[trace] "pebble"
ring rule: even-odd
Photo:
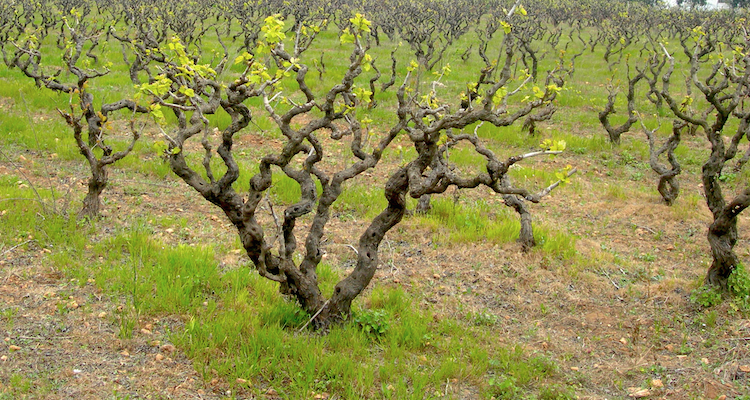
[[[175,351],[176,351],[176,349],[174,345],[170,344],[163,344],[165,345],[161,346],[160,350],[165,353],[171,353]]]

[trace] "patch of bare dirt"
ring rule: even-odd
[[[138,318],[132,337],[122,338],[118,322],[122,309],[122,301],[104,295],[92,285],[68,281],[60,274],[44,266],[44,258],[33,254],[26,254],[19,248],[3,257],[0,279],[0,301],[2,308],[0,327],[3,342],[0,346],[0,393],[12,388],[14,394],[24,397],[25,387],[33,388],[33,393],[47,399],[97,399],[113,397],[126,398],[210,399],[219,397],[194,370],[191,362],[172,345],[165,336],[165,328],[177,329],[181,323],[168,317],[161,320]]]

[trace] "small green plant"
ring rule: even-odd
[[[677,351],[677,354],[682,355],[688,355],[692,353],[694,351],[693,350],[687,343],[683,343]]]
[[[735,300],[739,305],[741,310],[746,311],[750,310],[750,276],[742,265],[738,265],[730,275],[728,281],[728,286],[730,293],[735,296]]]
[[[694,321],[695,325],[701,328],[715,328],[718,316],[717,312],[714,310],[705,310],[703,314],[696,317]]]
[[[479,326],[492,326],[496,325],[498,321],[498,317],[490,312],[486,311],[481,311],[473,315],[472,321],[474,325]]]
[[[488,382],[491,388],[491,393],[497,400],[510,400],[520,398],[521,390],[516,384],[516,380],[512,376],[500,375],[490,378]]]
[[[118,309],[117,317],[117,321],[119,326],[118,337],[121,339],[129,339],[133,337],[133,332],[137,324],[139,316],[137,312],[132,306],[128,305],[126,306],[122,306],[122,309]]]
[[[66,304],[62,302],[59,302],[56,304],[57,312],[60,315],[64,315],[68,313],[70,311],[67,305],[68,304]]]
[[[563,386],[557,385],[551,385],[541,389],[538,396],[539,400],[568,400],[577,399],[571,388],[567,388]]]
[[[723,173],[717,178],[722,182],[729,183],[734,181],[736,179],[737,175],[736,173]]]
[[[643,179],[644,175],[642,171],[634,171],[630,176],[630,180],[635,181],[640,181]]]
[[[10,308],[3,308],[0,312],[0,319],[5,321],[8,328],[12,328],[14,320],[14,318],[17,314],[18,312],[18,308],[12,307],[8,307]]]
[[[720,303],[722,298],[720,290],[716,287],[711,285],[703,285],[693,291],[690,296],[690,300],[694,303],[702,307],[711,307],[715,305]]]
[[[620,164],[623,165],[634,165],[638,162],[636,158],[626,150],[623,150],[621,154],[620,155]]]
[[[354,322],[359,325],[363,332],[377,337],[385,334],[389,328],[388,314],[382,310],[365,310],[355,315]]]
[[[9,384],[10,389],[14,393],[30,393],[32,386],[32,380],[23,376],[22,374],[15,373],[10,377]]]

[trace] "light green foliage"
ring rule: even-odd
[[[283,42],[286,38],[284,31],[285,22],[281,18],[281,14],[276,14],[268,17],[264,21],[264,25],[261,29],[262,33],[262,36],[266,43],[272,47],[277,44]]]
[[[538,396],[539,400],[572,400],[577,399],[577,397],[572,389],[572,388],[559,385],[550,385],[550,386],[542,388]]]
[[[693,291],[690,295],[690,300],[694,303],[703,307],[711,307],[720,303],[721,303],[722,298],[720,289],[712,285],[702,285]]]
[[[549,139],[545,139],[539,146],[546,151],[565,151],[567,144],[565,140],[557,140],[557,141]]]
[[[390,325],[388,321],[388,314],[382,310],[365,310],[354,314],[354,321],[366,334],[378,337],[384,335],[388,330]]]
[[[573,169],[572,165],[568,164],[564,169],[555,173],[555,178],[556,176],[557,180],[561,182],[561,184],[566,184],[570,182],[570,178],[569,174],[572,170]]]
[[[750,275],[743,265],[737,265],[728,280],[728,286],[730,291],[734,296],[734,300],[739,306],[742,311],[746,313],[750,312]]]
[[[518,398],[521,393],[521,389],[517,386],[514,378],[509,376],[502,375],[500,376],[490,378],[488,383],[490,384],[492,394],[498,399],[505,400],[510,400]]]
[[[365,18],[361,13],[356,13],[354,17],[349,20],[351,24],[355,27],[356,31],[360,33],[367,33],[371,32],[371,22]]]
[[[495,93],[492,98],[492,100],[493,104],[497,106],[501,104],[503,100],[507,95],[507,88],[503,87],[500,87]]]
[[[356,38],[360,38],[363,33],[367,33],[371,32],[371,22],[365,18],[361,13],[356,13],[354,17],[349,20],[353,28],[353,31],[349,29],[349,27],[343,29],[340,35],[340,44],[354,43]]]

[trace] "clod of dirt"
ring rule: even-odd
[[[641,388],[635,387],[630,387],[632,388],[628,388],[628,396],[632,398],[641,398],[651,396],[651,391],[648,389]]]
[[[160,351],[166,353],[172,353],[177,350],[176,349],[174,345],[170,344],[166,344],[162,346],[161,345]]]

